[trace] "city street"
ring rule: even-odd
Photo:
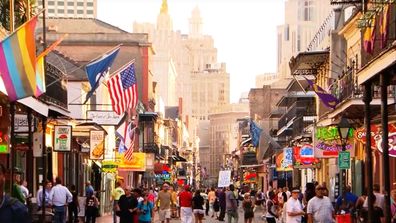
[[[112,216],[108,215],[110,216],[103,216],[96,219],[96,223],[112,223]],[[263,216],[263,210],[261,209],[257,209],[255,212],[255,217],[253,220],[253,222],[259,223],[257,222],[263,222],[261,219],[262,214]],[[214,219],[209,216],[205,216],[203,222],[207,223],[211,223],[220,222],[220,221]],[[242,209],[239,209],[239,219],[238,223],[242,223],[244,222],[243,213]],[[171,221],[172,223],[181,222],[180,219],[172,219]],[[155,223],[159,223],[158,217],[159,216],[155,217]],[[224,222],[226,222],[226,217],[225,220]]]

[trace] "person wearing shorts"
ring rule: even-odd
[[[172,196],[169,190],[169,185],[168,183],[164,183],[162,187],[162,190],[158,193],[158,197],[156,201],[156,209],[160,212],[158,213],[159,219],[162,223],[163,223],[166,221],[168,223],[170,222],[171,214],[171,204],[174,203],[176,203],[172,200]]]
[[[205,213],[203,206],[204,204],[204,198],[201,196],[200,191],[201,190],[196,190],[196,191],[192,200],[193,214],[194,212],[195,219],[195,223],[202,223],[202,220]]]

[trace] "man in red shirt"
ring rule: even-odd
[[[181,222],[184,223],[192,223],[193,219],[192,206],[192,194],[190,191],[189,185],[185,185],[183,191],[179,193],[179,202],[181,209]]]

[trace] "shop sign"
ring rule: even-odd
[[[350,152],[348,151],[340,151],[338,157],[338,165],[339,169],[350,169]]]
[[[339,150],[340,151],[342,151],[342,145],[339,144],[337,140],[333,140],[332,142],[330,141],[320,141],[316,143],[315,148],[316,152],[315,153],[315,157],[320,158],[334,158],[338,157]],[[352,151],[353,146],[349,143],[348,142],[345,146],[345,149],[349,151]]]
[[[10,136],[9,138],[10,130],[10,122],[8,106],[6,104],[9,102],[2,97],[0,97],[1,102],[0,107],[0,153],[9,153],[9,143]]]
[[[317,127],[315,131],[315,137],[319,140],[323,140],[325,141],[338,139],[340,138],[339,135],[338,128],[335,126],[332,126],[328,127]],[[354,134],[353,135],[354,131],[353,129],[350,129],[348,138],[352,138]]]
[[[118,163],[112,160],[105,160],[103,161],[102,162],[102,172],[107,173],[115,173],[117,172],[118,164]]]
[[[139,171],[146,171],[145,166],[146,158],[145,153],[139,152],[134,152],[131,160],[124,160],[123,158],[119,164],[118,169],[124,170]]]
[[[316,166],[319,162],[319,160],[315,158],[314,149],[314,147],[313,146],[309,144],[306,144],[302,146],[301,147],[297,146],[293,148],[294,152],[294,167],[297,168],[311,168],[316,167]]]
[[[65,125],[65,126],[58,125],[54,127],[54,137],[55,141],[54,150],[56,152],[70,152],[71,150],[71,146],[72,130],[72,126]]]
[[[105,147],[104,149],[105,143],[105,132],[102,130],[91,130],[90,133],[90,159],[93,160],[102,160],[104,159],[104,155]]]
[[[375,125],[371,125],[371,147],[374,149],[378,149],[381,153],[383,152],[382,143],[382,133],[381,126]],[[388,136],[389,152],[389,156],[394,157],[396,157],[396,123],[390,123],[392,124],[388,124],[388,130],[389,132]],[[365,128],[361,128],[356,131],[355,135],[355,139],[364,144],[366,143],[366,132]]]
[[[89,110],[91,111],[87,111],[87,117],[88,119],[92,119],[92,121],[100,125],[118,125],[122,118],[122,116],[121,115],[117,115],[115,112],[111,111],[97,111]]]
[[[164,181],[170,181],[171,177],[170,173],[164,173],[160,174],[155,174],[155,178],[160,179]]]
[[[250,172],[246,172],[242,175],[244,176],[243,180],[244,178],[244,183],[256,183],[257,175],[256,173]]]
[[[231,170],[221,170],[223,171],[219,171],[218,187],[220,188],[221,187],[228,187],[231,183]]]
[[[34,132],[33,135],[33,157],[42,157],[42,146],[43,146],[42,142],[43,136],[42,132]]]
[[[14,123],[14,131],[17,132],[28,132],[28,120],[27,115],[17,114],[15,114]],[[35,128],[34,127],[34,123],[32,121],[31,125],[31,129]]]
[[[293,154],[291,146],[286,148],[284,148],[282,153],[279,154],[276,158],[276,170],[279,171],[289,171],[293,170]]]

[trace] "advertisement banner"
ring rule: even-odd
[[[284,148],[283,152],[279,154],[278,155],[276,158],[276,170],[279,171],[289,171],[293,170],[292,150],[292,148],[288,147],[286,148]]]
[[[104,149],[105,143],[105,132],[102,130],[91,130],[90,133],[90,159],[93,160],[102,160],[104,159],[104,155],[105,147]]]
[[[243,177],[244,180],[242,181],[245,183],[256,183],[257,177],[257,173],[253,172],[244,172]]]
[[[58,125],[54,127],[54,143],[55,141],[54,150],[56,152],[70,152],[71,150],[72,127],[73,126],[63,125]]]
[[[382,130],[381,126],[372,124],[374,125],[371,125],[371,147],[374,149],[378,149],[381,153],[383,152],[382,143]],[[396,123],[392,123],[388,124],[388,132],[389,130],[388,136],[389,152],[389,156],[394,157],[396,157]],[[361,143],[365,144],[366,142],[366,132],[365,128],[359,128],[355,133],[355,139],[356,139]]]
[[[231,170],[222,170],[224,171],[219,171],[218,187],[228,187],[231,183]]]
[[[145,167],[146,165],[146,153],[136,152],[134,152],[131,160],[127,160],[121,159],[120,164],[119,162],[118,170],[122,170],[141,171],[146,171]]]
[[[92,121],[100,125],[118,125],[120,122],[122,118],[122,116],[121,115],[117,115],[114,111],[98,111],[91,110],[87,111],[87,119],[92,119]]]
[[[302,146],[297,146],[293,148],[294,156],[294,168],[316,168],[319,163],[319,160],[316,158],[315,157],[314,147],[313,146],[309,144],[306,144]]]
[[[101,166],[102,172],[107,173],[115,173],[117,172],[118,164],[118,163],[113,160],[105,160],[101,162],[102,166],[102,168]]]

